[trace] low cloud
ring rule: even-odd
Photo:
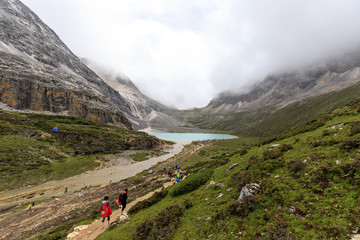
[[[51,1],[41,0],[24,0],[23,2],[38,14],[62,39],[77,55],[91,59],[127,75],[148,96],[165,104],[185,108],[205,106],[219,92],[230,89],[238,89],[262,79],[266,74],[303,64],[332,55],[359,45],[360,41],[360,2],[355,0],[312,0],[240,1],[236,0],[212,1],[199,0],[191,1],[175,1],[157,0],[152,1],[132,0],[117,1],[113,0],[98,1],[94,0],[55,0]]]

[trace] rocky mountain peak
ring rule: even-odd
[[[131,128],[131,124],[122,111],[131,108],[118,92],[113,89],[83,63],[70,50],[53,31],[36,16],[36,14],[18,0],[1,0],[0,5],[0,47],[0,102],[16,109],[25,109],[41,111],[48,111],[60,114],[67,114],[92,120],[113,123]]]

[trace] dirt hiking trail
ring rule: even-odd
[[[102,230],[101,228],[101,222],[102,218],[99,219],[90,224],[85,226],[81,226],[79,231],[75,231],[71,234],[69,234],[67,239],[80,240],[93,240],[107,229],[110,226],[107,224],[107,220],[106,218],[104,225],[103,223],[104,228]],[[116,221],[124,221],[125,219],[129,219],[128,215],[127,215],[126,211],[130,209],[137,203],[141,201],[145,200],[149,198],[156,192],[162,191],[160,187],[154,191],[150,192],[145,195],[138,198],[130,203],[126,205],[126,209],[124,211],[124,218],[120,219],[121,213],[121,208],[116,207],[118,206],[113,206],[113,212],[111,216],[111,222]],[[170,186],[174,182],[168,182],[164,184],[164,187]]]

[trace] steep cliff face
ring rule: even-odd
[[[27,7],[17,0],[1,0],[0,5],[0,54],[0,102],[17,109],[27,109],[41,111],[49,111],[60,114],[71,115],[87,119],[120,125],[131,128],[131,124],[122,111],[131,108],[120,94],[103,81],[74,55],[51,29],[45,24]]]
[[[268,75],[265,79],[253,87],[250,91],[243,93],[234,93],[224,92],[210,102],[203,110],[204,112],[222,113],[242,111],[244,109],[253,109],[273,105],[282,107],[294,102],[308,98],[344,89],[360,81],[360,51],[353,51],[355,52],[345,54],[305,68],[290,71],[282,73]]]

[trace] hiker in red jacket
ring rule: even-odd
[[[106,217],[108,221],[108,225],[110,225],[110,216],[112,213],[111,205],[109,201],[108,200],[108,196],[105,196],[103,201],[102,202],[99,207],[98,212],[101,212],[101,217],[103,217],[102,222],[101,229],[103,229],[103,225]]]

